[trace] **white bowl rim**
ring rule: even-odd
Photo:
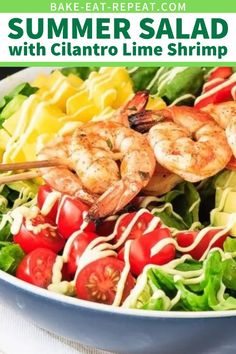
[[[153,319],[158,318],[180,319],[187,318],[191,319],[208,318],[216,318],[236,316],[236,310],[220,311],[206,311],[192,312],[188,311],[184,312],[170,311],[157,311],[151,310],[129,309],[91,302],[55,293],[49,291],[30,284],[0,270],[0,279],[16,287],[45,299],[47,299],[65,304],[89,309],[113,314],[122,315],[153,318]],[[23,69],[16,73],[11,75],[0,81],[0,97],[1,97],[22,82],[26,82],[33,80],[36,74],[43,73],[47,74],[56,69],[61,69],[58,67],[53,67],[31,67]]]
[[[105,312],[112,314],[131,316],[140,317],[146,317],[154,319],[156,318],[175,319],[194,319],[209,318],[234,317],[236,316],[236,310],[220,311],[200,311],[196,312],[190,311],[158,311],[152,310],[130,309],[103,304],[82,300],[77,298],[55,293],[28,283],[24,281],[19,279],[12,275],[0,270],[0,279],[13,286],[27,292],[40,297],[44,299],[62,303],[65,305],[70,305],[76,307],[81,307],[96,311]]]

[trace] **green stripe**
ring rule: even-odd
[[[86,3],[91,5],[90,12],[124,12],[184,12],[220,13],[235,12],[235,0],[225,0],[221,1],[219,0],[215,1],[211,0],[162,0],[158,1],[142,0],[135,1],[131,0],[101,0],[97,1],[91,0],[74,0],[69,1],[61,0],[40,0],[36,1],[24,0],[1,0],[0,5],[0,12],[19,13],[33,13],[42,12],[44,13],[51,12],[50,3],[56,3],[58,7],[60,3],[65,5],[66,3],[79,5],[79,9],[68,10],[67,12],[79,12],[84,13],[89,12],[88,6],[86,9]],[[123,3],[124,11],[112,8],[112,3]],[[132,5],[136,4],[136,10],[134,7],[130,9],[127,8],[128,3]],[[153,10],[150,3],[155,3],[155,7]],[[180,7],[185,3],[185,10]],[[103,9],[102,7],[101,3],[105,4]],[[94,7],[98,3],[98,9]],[[148,9],[144,9],[145,3]],[[64,12],[63,10],[56,12]]]
[[[145,67],[154,67],[165,66],[169,67],[184,66],[188,65],[189,66],[193,66],[197,67],[202,66],[208,67],[217,66],[235,66],[236,62],[178,62],[122,62],[80,62],[75,62],[0,62],[0,67],[28,67],[26,66],[35,67],[39,66],[42,67],[79,67],[96,66],[100,67],[104,66],[111,67],[123,66],[130,67],[140,66]]]

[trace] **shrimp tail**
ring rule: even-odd
[[[89,217],[93,219],[104,217],[108,215],[113,215],[122,209],[138,194],[142,187],[142,183],[138,181],[132,181],[128,178],[125,178],[118,181],[105,192],[92,206],[89,211]]]
[[[141,112],[145,109],[148,102],[149,94],[150,93],[146,90],[138,92],[114,115],[111,120],[122,124],[128,127],[129,127],[129,120],[128,122],[129,115],[134,114]]]
[[[123,107],[124,111],[128,111],[128,114],[133,114],[131,113],[139,112],[143,111],[146,107],[147,103],[148,103],[149,93],[147,90],[142,90],[144,91],[138,91],[128,103]]]
[[[141,133],[145,133],[149,131],[152,127],[165,118],[164,110],[157,111],[151,110],[147,110],[133,114],[128,117],[130,126],[133,129]]]

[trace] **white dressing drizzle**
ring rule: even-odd
[[[170,307],[169,310],[173,308],[179,301],[181,298],[181,292],[179,289],[176,295],[171,301]]]
[[[52,284],[56,284],[61,282],[62,278],[62,273],[63,261],[63,257],[61,256],[57,256],[52,269]]]
[[[206,89],[213,84],[220,83],[225,80],[220,78],[214,78],[216,79],[211,79],[211,80],[206,82],[203,86],[203,93],[205,90]]]
[[[171,107],[176,105],[182,101],[189,99],[193,99],[193,100],[197,97],[191,94],[185,94],[181,96],[174,100],[168,107]]]
[[[38,207],[34,206],[30,208],[29,208],[25,206],[20,206],[20,207],[13,209],[10,213],[11,218],[12,218],[11,232],[14,236],[15,235],[19,232],[24,219],[25,218],[26,220],[30,220],[38,215],[39,211]]]
[[[143,233],[143,234],[147,234],[147,233],[151,232],[156,229],[156,227],[160,224],[161,220],[159,217],[155,217],[155,215],[149,223],[148,226],[144,232]]]
[[[56,191],[52,191],[54,192],[49,193],[45,200],[41,209],[41,214],[45,216],[48,215],[56,203],[61,197],[61,193]]]
[[[215,87],[216,88],[211,89],[205,93],[200,96],[196,98],[195,103],[195,105],[208,97],[226,87],[232,83],[236,82],[236,74],[233,74],[230,79]]]
[[[121,302],[125,285],[130,269],[129,255],[130,255],[131,240],[128,240],[125,245],[124,257],[125,265],[121,273],[119,281],[118,281],[116,294],[112,305],[115,306],[119,306]]]
[[[152,257],[159,253],[162,249],[168,245],[172,244],[175,245],[176,248],[177,244],[177,243],[173,238],[169,237],[164,239],[163,239],[157,242],[151,249],[150,253],[150,257]]]

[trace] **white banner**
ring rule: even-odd
[[[0,17],[1,25],[0,37],[1,49],[1,62],[104,62],[187,62],[234,62],[236,58],[235,31],[235,14],[207,14],[187,13],[177,14],[169,13],[155,14],[151,13],[107,14],[65,14],[61,13],[51,14],[5,14],[1,13]],[[223,29],[221,20],[225,21],[227,26],[227,34],[222,38],[212,39],[212,30],[219,34]],[[197,19],[201,19],[197,27],[200,34],[204,21],[205,35],[199,34],[194,36],[194,29]],[[73,23],[73,19],[79,19],[82,30],[84,29],[84,37],[80,37],[77,32],[78,21]],[[59,35],[56,38],[51,22],[55,20]],[[162,19],[166,19],[162,31],[161,38],[157,38],[160,34],[160,23]],[[168,21],[171,29],[167,34],[163,34],[168,28]],[[33,32],[34,36],[39,38],[30,38],[30,32]],[[125,39],[125,33],[131,37]],[[129,20],[130,28],[126,27]],[[76,34],[78,38],[71,39]],[[207,34],[210,38],[203,38]],[[68,25],[68,33],[65,32]],[[96,38],[103,36],[107,38]],[[53,38],[49,38],[51,33]],[[216,21],[220,18],[219,23]]]

